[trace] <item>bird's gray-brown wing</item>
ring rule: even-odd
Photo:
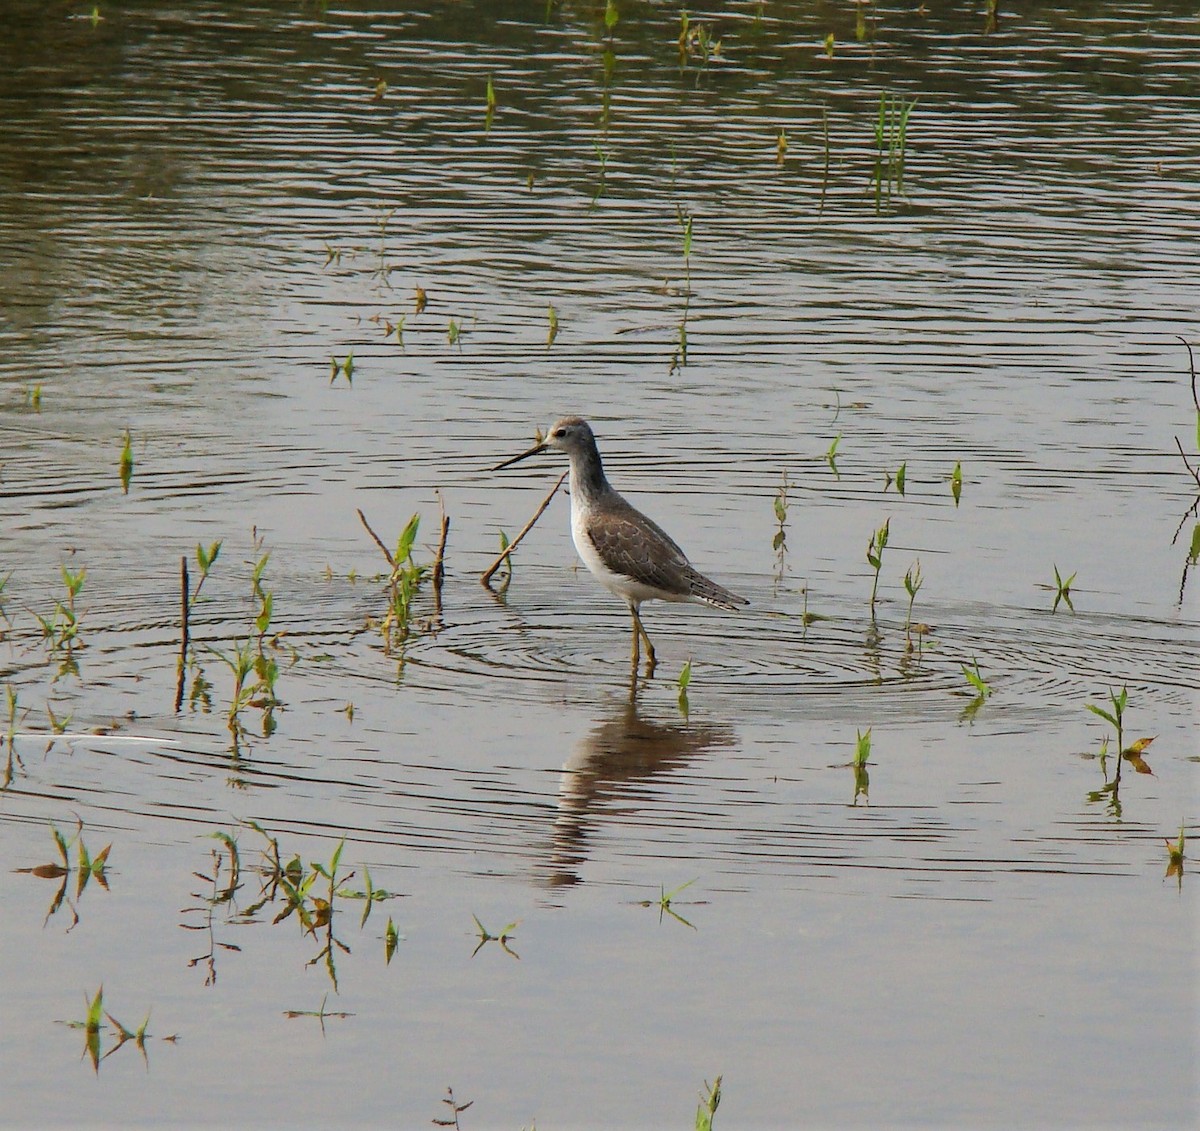
[[[600,557],[611,570],[638,582],[683,599],[694,598],[723,608],[734,609],[749,602],[702,575],[691,565],[681,548],[658,526],[621,499],[617,505],[606,508],[601,518],[590,525],[588,534]]]

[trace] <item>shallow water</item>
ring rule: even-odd
[[[1184,5],[1094,6],[1090,17],[1017,11],[986,35],[982,17],[879,9],[860,44],[851,8],[744,4],[711,13],[725,60],[679,67],[677,12],[621,9],[606,102],[603,24],[589,6],[458,5],[421,11],[128,6],[96,24],[53,10],[16,16],[0,73],[7,123],[0,135],[0,564],[6,625],[0,677],[17,695],[11,782],[0,796],[0,1087],[10,1124],[281,1122],[426,1125],[451,1084],[469,1127],[662,1126],[689,1120],[702,1082],[724,1075],[717,1126],[1054,1125],[1186,1126],[1199,1116],[1195,885],[1167,877],[1164,838],[1196,832],[1197,579],[1184,579],[1193,491],[1174,443],[1195,433],[1184,338],[1197,343],[1200,125],[1195,17]],[[566,410],[593,420],[613,482],[673,533],[702,570],[752,599],[746,614],[647,605],[659,671],[630,692],[627,615],[575,563],[562,496],[528,538],[502,596],[477,584],[503,530],[515,534],[561,470],[554,457],[489,471]],[[327,862],[344,835],[343,869],[390,892],[360,928],[361,900],[335,900],[336,982],[280,896],[257,911],[261,838],[246,820],[277,836],[283,857]],[[432,558],[439,494],[451,519],[441,616],[425,591],[402,663],[381,646],[382,561],[355,508],[389,541],[419,511],[419,560]],[[251,635],[252,526],[263,536],[281,669],[273,735],[250,706],[236,747],[226,724],[232,676],[217,654]],[[175,703],[179,556],[220,538],[224,545],[191,626],[211,700]],[[58,883],[18,871],[57,859],[48,823],[71,835],[78,817],[92,853],[112,842],[107,878],[46,917]],[[913,96],[903,191],[877,209],[869,186],[880,90]],[[1097,756],[1106,728],[1083,707],[1128,686],[1127,739],[1154,735],[1145,775],[1126,762],[1116,806]],[[77,675],[60,672],[36,622],[62,597],[59,564],[85,568]],[[76,1021],[101,983],[109,1012],[134,1028],[152,1010],[146,1063],[131,1041],[93,1067]],[[214,830],[238,837],[243,887],[207,917]],[[905,650],[905,572],[919,556],[924,577],[913,618],[932,627],[917,655]],[[866,542],[886,518],[891,523],[873,624]],[[773,501],[787,472],[787,555],[776,556]],[[865,796],[849,764],[867,727],[873,747]],[[961,667],[975,661],[995,693],[974,704]],[[1071,601],[1052,613],[1054,568],[1077,576]],[[509,947],[478,942],[473,914],[492,931],[517,921]],[[117,465],[127,427],[136,464],[127,495]],[[679,710],[675,677],[691,659],[690,713]],[[404,937],[385,962],[387,917]],[[694,217],[687,265],[679,209]],[[883,486],[906,463],[906,495]],[[353,352],[352,381],[329,369]],[[485,126],[487,77],[499,104]]]

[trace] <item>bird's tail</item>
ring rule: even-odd
[[[692,597],[719,608],[734,611],[749,604],[749,600],[736,594],[697,572],[695,570],[690,578]]]

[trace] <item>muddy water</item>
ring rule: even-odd
[[[680,56],[678,12],[623,8],[610,40],[590,6],[487,5],[408,10],[205,6],[19,11],[5,36],[0,141],[0,577],[6,576],[0,678],[16,695],[10,781],[0,797],[0,1118],[16,1124],[300,1122],[426,1125],[451,1084],[466,1127],[657,1126],[689,1121],[702,1082],[724,1075],[718,1126],[1184,1125],[1196,1119],[1196,888],[1168,877],[1165,838],[1196,827],[1197,581],[1184,581],[1193,493],[1174,439],[1195,450],[1185,339],[1198,341],[1198,28],[1184,5],[1095,6],[1088,18],[1017,10],[985,35],[982,16],[876,9],[857,39],[852,8],[742,4],[697,16],[722,43],[720,57]],[[518,530],[561,470],[554,458],[488,471],[566,410],[590,416],[615,483],[674,534],[702,569],[752,599],[746,614],[648,605],[660,668],[630,691],[627,616],[575,563],[561,496],[526,541],[502,596],[477,584],[502,531]],[[382,647],[382,560],[355,509],[391,542],[413,512],[423,516],[417,559],[433,556],[440,493],[452,522],[440,616],[425,589],[402,656]],[[266,841],[249,820],[277,839],[282,860],[328,863],[342,837],[342,891],[383,888],[393,899],[334,898],[332,959],[260,871]],[[227,726],[235,645],[253,638],[252,564],[266,552],[280,709],[245,708],[236,737]],[[175,713],[179,556],[219,539],[223,548],[195,610],[188,696]],[[51,909],[60,881],[17,871],[57,860],[50,824],[70,837],[79,818],[90,853],[112,843],[106,877]],[[880,91],[913,100],[902,189],[876,199],[871,183]],[[1127,685],[1126,740],[1153,735],[1148,774],[1097,759],[1107,728],[1083,706]],[[43,639],[65,566],[85,570],[74,672]],[[101,1029],[96,1069],[77,1021],[101,984],[107,1011],[132,1030],[152,1011],[145,1054]],[[924,578],[912,616],[933,630],[908,653],[904,573],[919,557]],[[890,519],[874,623],[865,546]],[[994,691],[979,705],[961,672],[974,661]],[[231,897],[228,851],[214,832],[237,838],[243,867]],[[675,677],[692,660],[689,713],[679,710]],[[135,462],[127,494],[118,475],[124,430]],[[868,781],[848,765],[871,728]],[[786,552],[772,545],[787,474]],[[1054,613],[1054,567],[1077,580]],[[507,940],[479,943],[474,917]],[[884,484],[905,464],[905,495]]]

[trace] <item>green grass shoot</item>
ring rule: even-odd
[[[659,920],[661,924],[664,914],[670,915],[682,924],[696,931],[697,929],[693,924],[682,916],[674,909],[673,904],[676,896],[696,882],[695,878],[680,885],[668,893],[664,886],[660,885],[660,895],[657,900],[644,900],[639,902],[642,907],[657,907],[659,911]]]
[[[128,494],[131,479],[134,467],[134,459],[132,450],[130,429],[126,429],[123,435],[123,444],[120,455],[119,464],[119,474],[124,494]]]
[[[923,583],[920,562],[918,558],[905,574],[904,585],[909,597],[906,619],[905,633],[911,651],[912,614],[915,598]]]
[[[1053,567],[1054,571],[1056,592],[1052,608],[1052,613],[1057,611],[1060,602],[1065,602],[1069,609],[1074,612],[1073,604],[1071,598],[1071,587],[1078,573],[1073,573],[1064,581],[1056,564]]]
[[[685,271],[685,279],[688,293],[690,296],[690,259],[693,243],[693,215],[677,204],[676,209],[678,222],[682,232],[682,253]]]
[[[869,777],[868,766],[871,752],[872,740],[872,728],[868,728],[866,732],[856,730],[856,746],[854,758],[851,764],[854,774],[855,783],[853,803],[857,803],[859,796],[868,799],[869,793]]]
[[[889,471],[885,472],[885,491],[894,483],[899,494],[904,497],[906,482],[906,462],[901,464],[894,475]]]
[[[992,694],[992,687],[982,676],[977,661],[973,658],[971,666],[965,664],[961,665],[962,674],[981,699],[986,698]]]
[[[890,527],[890,517],[881,527],[872,534],[867,550],[867,560],[874,570],[874,578],[870,601],[870,605],[873,612],[877,598],[877,591],[883,556],[883,552],[888,542]]]
[[[836,478],[840,479],[840,473],[836,463],[838,447],[842,438],[842,433],[838,433],[831,443],[826,453],[825,458],[828,465]]]
[[[548,316],[548,328],[546,344],[548,348],[554,343],[559,331],[559,319],[557,310],[553,304],[548,304],[547,314]]]
[[[853,764],[857,769],[867,765],[871,751],[871,744],[872,728],[868,728],[866,732],[856,730],[856,750]]]
[[[696,1114],[694,1127],[696,1131],[712,1131],[713,1121],[721,1099],[721,1091],[722,1075],[716,1075],[711,1087],[706,1080]]]
[[[958,507],[961,497],[963,481],[961,463],[960,461],[955,463],[955,466],[950,477],[951,490],[956,508]]]
[[[876,154],[872,178],[875,188],[875,207],[877,213],[881,212],[885,202],[890,203],[893,193],[902,194],[909,118],[917,100],[906,102],[887,92],[881,92],[875,128]]]
[[[73,666],[72,649],[82,646],[79,636],[79,621],[80,613],[77,607],[77,599],[86,579],[86,568],[71,572],[65,564],[60,567],[65,590],[65,600],[56,600],[52,613],[46,617],[34,613],[52,653],[62,652],[66,654],[63,674]]]
[[[189,598],[188,603],[189,609],[194,608],[199,599],[201,590],[219,556],[223,543],[220,539],[210,544],[207,548],[201,543],[197,543],[196,550],[196,557],[199,574],[196,585]]]
[[[1124,750],[1123,733],[1124,714],[1128,704],[1127,689],[1124,685],[1118,695],[1110,688],[1108,693],[1111,710],[1092,703],[1085,704],[1087,709],[1110,724],[1116,732],[1117,766],[1114,777],[1114,788],[1119,787]]]
[[[678,707],[686,718],[689,712],[688,688],[691,682],[692,670],[692,664],[690,659],[685,662],[680,671],[677,682],[678,688]]]
[[[1185,853],[1185,825],[1181,823],[1177,840],[1173,842],[1169,839],[1164,838],[1168,854],[1168,865],[1164,878],[1176,877],[1181,888]]]
[[[521,920],[514,921],[501,928],[499,932],[494,934],[484,927],[478,918],[472,912],[472,917],[475,923],[479,941],[472,953],[473,958],[487,942],[498,942],[503,950],[516,960],[521,957],[507,945],[511,939],[515,937],[513,933]]]

